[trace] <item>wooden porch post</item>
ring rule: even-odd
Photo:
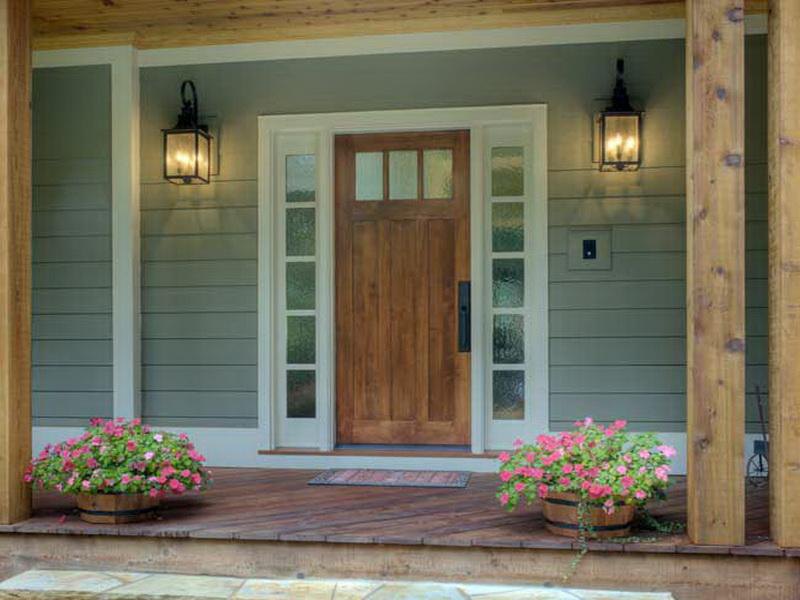
[[[770,482],[770,521],[772,537],[779,546],[800,546],[800,369],[798,363],[800,348],[800,37],[796,26],[800,21],[800,3],[796,0],[771,0],[770,5],[769,28],[769,249],[770,253],[769,286],[769,328]]]
[[[25,466],[30,457],[31,446],[30,392],[31,310],[30,288],[31,284],[31,138],[30,101],[31,95],[30,0],[0,0],[0,523],[11,523],[27,518],[30,510],[30,495],[28,487],[22,480]]]
[[[692,542],[702,544],[744,544],[744,410],[745,386],[744,297],[745,293],[744,264],[745,215],[744,198],[744,5],[726,0],[687,0],[686,94],[687,100],[687,367],[688,532]]]

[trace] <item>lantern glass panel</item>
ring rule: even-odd
[[[608,113],[603,115],[602,165],[605,170],[634,170],[638,168],[640,163],[640,117],[639,113],[631,114],[618,114]]]
[[[201,130],[166,130],[165,135],[165,177],[176,183],[208,183],[210,176],[210,137]]]

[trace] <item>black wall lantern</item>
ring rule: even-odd
[[[181,94],[182,108],[176,124],[172,129],[163,129],[164,147],[164,178],[175,184],[206,184],[210,183],[211,165],[211,143],[212,137],[208,132],[207,126],[198,124],[198,102],[196,89],[193,81],[187,80],[181,84]],[[191,97],[187,98],[187,91],[191,91]]]
[[[601,171],[637,171],[641,165],[642,129],[643,112],[634,109],[631,105],[623,78],[624,72],[624,61],[618,58],[616,80],[611,105],[597,115],[595,121],[594,144],[594,162],[599,163]]]

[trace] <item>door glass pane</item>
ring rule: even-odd
[[[315,155],[290,155],[286,157],[286,202],[311,202],[315,200],[316,179],[315,162]]]
[[[287,262],[286,267],[286,309],[292,310],[315,309],[315,263],[311,262]]]
[[[520,202],[512,203],[496,203],[492,205],[492,252],[520,252],[524,250],[524,205]]]
[[[412,150],[410,151],[389,151],[389,198],[392,200],[399,200],[416,199],[418,191],[418,155],[417,151]]]
[[[493,259],[492,282],[493,306],[501,308],[521,308],[524,304],[524,259]]]
[[[315,252],[315,208],[293,208],[286,211],[286,256],[314,256]]]
[[[315,361],[315,317],[311,316],[287,316],[287,364],[313,364]]]
[[[524,196],[524,164],[522,147],[496,147],[491,150],[491,184],[492,196],[500,197]]]
[[[492,384],[493,396],[493,420],[524,420],[524,371],[516,370],[494,371]]]
[[[315,418],[315,371],[311,370],[289,370],[287,373],[287,418]]]
[[[357,152],[355,156],[356,184],[356,200],[362,201],[377,200],[383,200],[383,152]]]
[[[424,187],[424,199],[448,199],[452,197],[453,177],[452,150],[448,149],[440,150],[424,150],[423,155]]]
[[[524,362],[524,315],[495,315],[493,330],[493,360],[495,364],[519,364]]]

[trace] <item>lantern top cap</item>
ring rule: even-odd
[[[624,60],[620,58],[616,63],[616,80],[611,103],[604,112],[609,113],[634,113],[638,112],[631,105],[624,80]]]
[[[198,122],[198,99],[196,89],[192,80],[183,80],[180,92],[182,105],[178,120],[173,129],[200,129]],[[187,97],[187,90],[191,92],[191,97]]]

